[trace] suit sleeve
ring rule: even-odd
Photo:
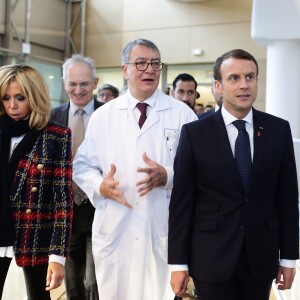
[[[280,259],[299,259],[299,221],[298,198],[298,190],[297,175],[291,130],[288,122],[286,122],[285,147],[285,153],[283,161],[282,161],[279,179],[279,190],[278,195],[280,227]]]
[[[181,134],[174,163],[174,179],[169,211],[169,227],[168,250],[168,264],[188,264],[189,260],[189,248],[191,236],[192,223],[194,211],[196,192],[196,178],[197,172],[196,163],[194,155],[192,139],[191,138],[186,125],[185,124],[182,128]]]
[[[52,254],[67,257],[68,255],[71,232],[71,227],[73,215],[72,177],[72,166],[71,143],[71,132],[68,128],[61,131],[57,136],[55,151],[55,154],[53,158],[54,171],[53,186],[53,202],[55,206],[54,211],[54,220],[52,236],[49,254]]]

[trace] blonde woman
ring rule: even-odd
[[[72,214],[72,201],[71,178],[72,171],[71,146],[71,134],[68,128],[49,121],[51,105],[49,92],[47,86],[40,73],[29,65],[9,65],[0,67],[0,212],[0,297],[11,260],[15,257],[17,265],[23,268],[28,298],[30,300],[50,300],[50,290],[57,288],[62,282],[64,275],[64,265],[68,252],[71,228]]]

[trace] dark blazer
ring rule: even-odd
[[[214,108],[210,110],[201,114],[197,115],[199,120],[202,119],[203,119],[213,114],[214,112],[215,114],[215,108]]]
[[[68,257],[68,252],[71,232],[73,200],[71,187],[72,179],[71,134],[69,128],[53,123],[49,123],[46,128],[40,131],[31,131],[27,133],[20,144],[16,148],[13,153],[10,161],[10,165],[16,165],[15,174],[8,174],[8,176],[13,178],[10,195],[16,232],[16,238],[14,246],[16,262],[20,266],[33,266],[44,263],[48,263],[49,255],[53,254]]]
[[[289,123],[281,119],[253,109],[254,135],[254,146],[253,169],[248,188],[244,191],[230,145],[227,133],[220,109],[214,114],[202,120],[190,123],[183,126],[174,164],[174,185],[170,205],[169,228],[169,264],[188,264],[191,276],[201,281],[214,282],[223,282],[229,279],[235,268],[243,246],[252,272],[255,277],[268,280],[276,277],[279,258],[295,260],[299,258],[299,223],[297,178],[292,139]]]
[[[70,103],[68,102],[52,109],[51,114],[51,120],[61,124],[65,126],[68,126],[68,120]],[[95,100],[91,100],[94,101],[94,110],[95,110],[100,107],[104,103],[101,103],[94,99]]]

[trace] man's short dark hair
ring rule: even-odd
[[[240,49],[234,49],[225,53],[216,60],[215,64],[213,69],[214,75],[215,80],[221,81],[222,79],[221,73],[220,70],[221,66],[225,60],[230,59],[228,58],[233,58],[245,60],[253,61],[256,66],[257,70],[257,74],[255,75],[258,75],[258,70],[259,70],[257,61],[256,60],[251,54],[244,50]]]
[[[117,98],[119,95],[119,90],[115,87],[113,85],[107,84],[105,84],[101,86],[98,90],[98,97],[102,91],[102,90],[106,89],[111,91],[114,97]]]
[[[177,75],[173,82],[172,87],[173,85],[173,89],[175,92],[177,82],[181,80],[182,81],[193,81],[195,84],[195,91],[197,88],[197,84],[198,86],[197,82],[193,76],[189,74],[185,73],[180,73],[182,74]]]

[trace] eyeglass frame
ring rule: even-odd
[[[97,95],[101,98],[107,97],[110,98],[112,97],[113,98],[116,96],[112,93],[103,93],[105,94],[101,93]]]
[[[155,61],[148,63],[150,62],[144,61],[140,61],[131,63],[130,62],[124,63],[127,64],[135,65],[137,70],[140,71],[146,71],[148,68],[150,64],[151,66],[153,71],[161,71],[163,69],[164,63]],[[138,69],[138,65],[142,63],[146,63],[147,65],[147,67],[146,68],[141,70],[142,69]],[[160,65],[160,69],[157,69],[157,70],[153,68],[153,64],[158,64]]]

